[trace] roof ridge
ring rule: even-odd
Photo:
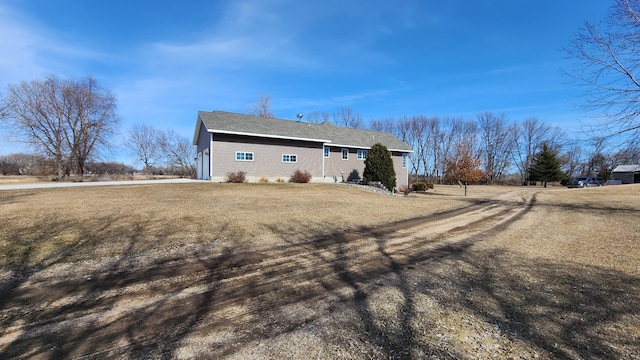
[[[220,110],[213,111],[199,111],[199,118],[209,132],[221,132],[243,134],[251,134],[255,136],[307,139],[314,141],[324,139],[331,143],[352,147],[367,148],[378,142],[383,143],[387,148],[400,151],[411,151],[411,148],[391,133],[367,129],[343,127],[329,122],[321,123],[304,122],[290,119],[272,118],[267,118],[249,114],[236,113]]]

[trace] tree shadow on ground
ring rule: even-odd
[[[8,274],[0,281],[0,337],[5,337],[0,345],[0,358],[15,358],[30,357],[56,359],[92,354],[97,357],[110,356],[144,357],[153,356],[171,357],[176,345],[182,341],[209,310],[214,298],[219,273],[214,269],[234,266],[227,261],[236,250],[227,247],[214,256],[196,252],[189,258],[161,255],[143,264],[137,262],[139,247],[146,248],[150,237],[157,235],[157,229],[162,228],[162,236],[173,236],[181,229],[168,229],[159,222],[139,217],[135,219],[108,216],[95,218],[89,223],[81,223],[72,219],[44,219],[38,224],[7,230],[3,235],[5,242],[13,244],[10,260],[3,268]],[[176,296],[175,289],[162,283],[163,279],[190,275],[194,272],[203,272],[199,282],[211,285],[183,299]],[[114,239],[118,242],[118,253],[97,263],[96,268],[80,263],[74,266],[78,252],[83,252],[79,259],[86,259],[86,252],[94,250]],[[65,235],[72,228],[76,240],[57,243],[55,251],[42,252],[43,242]],[[142,305],[128,308],[121,302],[123,298],[141,301]],[[155,282],[159,283],[138,291],[137,287]],[[231,231],[223,231],[227,237]]]
[[[59,279],[52,287],[38,290],[39,298],[33,298],[29,283],[35,283],[38,271],[73,258],[74,244],[62,248],[36,268],[29,268],[31,251],[24,250],[23,275],[3,284],[0,294],[0,328],[10,331],[21,324],[32,324],[0,348],[0,357],[64,358],[91,354],[96,357],[175,358],[191,346],[194,356],[221,358],[242,353],[243,347],[299,331],[303,326],[329,314],[311,309],[305,314],[291,313],[291,307],[311,307],[325,304],[327,308],[352,314],[356,322],[348,324],[340,323],[362,346],[356,355],[377,358],[472,358],[469,354],[421,335],[417,324],[434,324],[440,315],[419,308],[419,300],[426,297],[438,302],[441,307],[473,316],[496,330],[504,337],[519,341],[547,357],[554,358],[617,359],[639,351],[637,321],[640,311],[636,301],[640,296],[640,279],[613,270],[568,263],[561,264],[539,259],[521,259],[502,251],[478,251],[472,246],[474,239],[464,239],[457,243],[428,247],[422,246],[419,239],[399,244],[392,242],[403,222],[392,224],[388,229],[370,228],[331,231],[321,236],[300,237],[296,227],[281,226],[270,229],[283,239],[298,239],[286,246],[253,253],[237,247],[227,247],[214,255],[197,252],[166,258],[141,266],[131,261],[136,245],[155,224],[139,219],[133,225],[121,251],[124,256],[85,275]],[[122,230],[108,226],[123,219],[98,219],[105,226],[100,228],[54,219],[46,223],[49,237],[71,226],[82,230],[82,238],[104,241]],[[381,313],[381,290],[397,294],[394,310]],[[37,304],[33,312],[14,316],[13,311],[28,302]],[[27,229],[14,235],[17,240],[29,234]],[[330,342],[340,345],[341,338],[329,338]],[[68,298],[69,304],[57,304],[64,297]]]
[[[637,320],[640,315],[640,305],[635,301],[640,295],[640,278],[609,269],[570,263],[557,263],[536,259],[521,259],[499,250],[492,251],[468,252],[451,255],[445,269],[420,282],[421,289],[447,288],[437,299],[443,306],[452,307],[469,312],[501,331],[504,335],[527,343],[551,357],[562,359],[619,359],[640,351],[638,336]],[[631,333],[624,331],[625,327],[636,327]]]

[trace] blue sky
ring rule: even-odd
[[[191,137],[198,110],[221,110],[245,113],[248,106],[256,103],[260,94],[269,94],[276,117],[294,120],[297,113],[335,110],[347,104],[366,120],[405,115],[448,116],[472,119],[480,112],[504,113],[509,120],[520,121],[530,117],[558,126],[573,134],[580,129],[580,123],[591,120],[578,106],[580,91],[560,71],[571,67],[562,49],[586,21],[595,22],[604,18],[612,1],[598,0],[450,0],[386,1],[368,0],[336,1],[260,0],[209,1],[75,0],[1,0],[0,13],[0,94],[6,94],[6,85],[26,80],[41,79],[48,75],[77,79],[89,75],[114,92],[118,100],[123,136],[132,124],[143,123]],[[0,144],[0,155],[21,149],[18,144]],[[122,150],[111,156],[132,164]]]

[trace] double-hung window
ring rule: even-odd
[[[287,163],[296,163],[297,161],[297,155],[293,154],[282,154],[282,162]]]
[[[342,160],[348,160],[348,154],[349,152],[347,148],[343,148],[342,151]]]
[[[357,153],[357,158],[360,160],[365,160],[367,155],[367,150],[358,150]]]
[[[407,166],[407,155],[408,154],[404,153],[402,155],[402,168],[406,168]]]
[[[254,159],[254,153],[252,152],[250,152],[236,151],[236,161],[253,161]]]
[[[329,147],[325,146],[324,147],[324,158],[329,158],[330,156],[330,151]]]

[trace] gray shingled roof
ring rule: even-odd
[[[236,133],[263,137],[286,138],[305,139],[311,141],[317,141],[326,142],[332,145],[365,148],[369,148],[376,143],[381,143],[391,150],[411,152],[411,148],[390,133],[340,127],[329,123],[316,124],[294,121],[219,111],[207,112],[201,110],[198,114],[198,123],[194,140],[197,141],[200,121],[204,124],[208,132]]]
[[[636,172],[640,171],[640,165],[619,165],[612,171],[615,172]]]

